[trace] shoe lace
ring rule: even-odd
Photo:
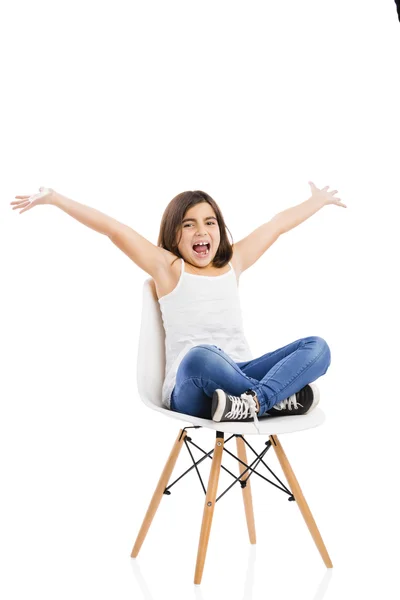
[[[243,393],[240,397],[232,396],[228,394],[228,396],[231,401],[231,409],[226,415],[227,418],[231,418],[233,420],[239,420],[252,416],[254,420],[254,424],[258,432],[261,433],[259,427],[259,421],[257,417],[256,408],[256,402],[253,396],[250,394]]]
[[[274,409],[279,410],[283,410],[287,408],[290,412],[293,408],[295,410],[298,408],[303,408],[303,406],[298,400],[296,394],[294,394],[291,396],[283,400],[279,403],[273,406]]]

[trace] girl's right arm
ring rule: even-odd
[[[70,199],[56,192],[50,188],[40,188],[40,193],[30,196],[15,196],[20,200],[10,203],[15,205],[13,209],[23,208],[19,214],[39,204],[53,204],[83,224],[96,231],[108,236],[114,244],[126,254],[142,269],[153,277],[157,275],[161,268],[165,268],[167,262],[165,250],[153,244],[129,227],[95,209]]]

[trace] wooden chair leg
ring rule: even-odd
[[[254,514],[253,508],[250,479],[248,479],[245,487],[242,488],[242,493],[248,530],[249,538],[251,544],[256,544],[256,538]],[[236,441],[238,457],[241,461],[247,464],[247,456],[245,443],[241,437],[236,437]],[[246,469],[241,463],[238,463],[240,474]],[[241,478],[241,480],[248,478],[251,471],[247,471]]]
[[[315,543],[327,568],[332,568],[333,566],[330,558],[314,519],[292,469],[279,440],[276,435],[268,436],[271,442],[294,497]]]
[[[144,541],[153,519],[161,501],[162,496],[170,478],[176,462],[184,442],[187,432],[181,429],[171,451],[170,455],[163,470],[157,486],[155,490],[133,548],[131,555],[131,557],[136,558]]]
[[[224,443],[224,434],[217,431],[215,445],[205,501],[197,558],[194,581],[195,584],[200,584],[202,577],[211,527],[214,510],[220,472]]]

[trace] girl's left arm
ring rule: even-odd
[[[246,237],[233,245],[233,251],[238,271],[243,272],[256,262],[272,244],[276,242],[280,235],[292,229],[310,217],[327,204],[333,204],[347,208],[339,198],[334,197],[338,190],[328,192],[329,185],[320,190],[311,182],[309,182],[312,192],[312,196],[307,200],[300,204],[283,211],[277,214],[269,221],[260,226]]]
[[[287,232],[300,224],[306,220],[318,211],[324,206],[329,204],[333,204],[347,208],[347,206],[341,202],[340,198],[334,197],[338,190],[330,192],[327,191],[330,186],[326,186],[322,189],[318,189],[313,182],[309,182],[312,192],[312,196],[307,200],[298,205],[285,210],[277,214],[272,220],[275,224],[280,234]]]

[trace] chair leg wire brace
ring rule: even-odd
[[[327,568],[332,568],[332,563],[316,524],[288,460],[276,435],[270,435],[264,449],[258,454],[242,435],[233,434],[224,442],[224,432],[216,432],[215,448],[207,452],[194,443],[185,430],[192,428],[197,429],[201,426],[181,428],[162,473],[139,532],[130,557],[136,558],[143,543],[163,495],[171,495],[170,489],[181,479],[191,471],[195,469],[206,497],[205,502],[197,556],[194,583],[200,585],[203,572],[215,505],[238,481],[241,485],[250,543],[256,544],[255,526],[250,483],[250,476],[254,473],[286,494],[289,501],[296,501],[303,517],[323,560]],[[168,483],[183,444],[185,444],[192,461],[193,465],[168,486]],[[283,483],[263,460],[265,454],[273,447],[290,488]],[[221,468],[232,476],[234,480],[228,488],[217,497],[218,480]],[[228,469],[221,464],[223,450],[238,461],[239,473],[238,478]],[[198,468],[199,464],[208,458],[212,460],[207,489],[204,484]],[[261,462],[278,483],[272,481],[260,473],[256,469]],[[232,438],[236,438],[237,457],[225,447]],[[205,455],[196,462],[190,449],[190,445],[201,451]],[[247,464],[246,445],[256,457],[251,464]]]

